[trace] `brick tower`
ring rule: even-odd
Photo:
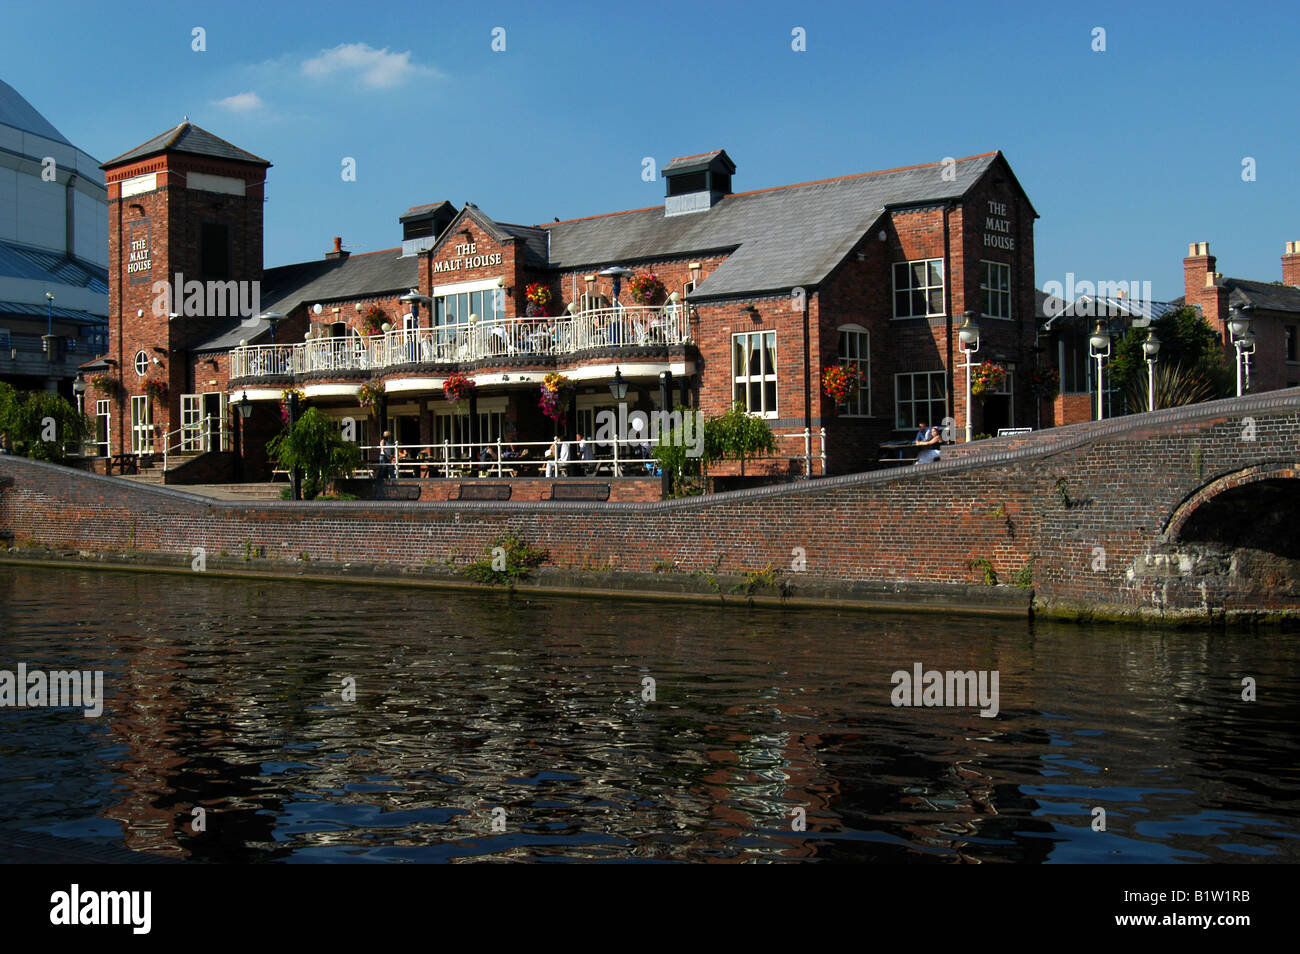
[[[108,399],[113,414],[109,432],[110,453],[162,453],[165,439],[174,448],[181,423],[182,396],[197,391],[188,350],[221,326],[257,307],[257,290],[262,276],[264,182],[271,163],[236,147],[187,121],[103,164],[109,202],[109,378],[113,384],[96,389],[98,400]]]

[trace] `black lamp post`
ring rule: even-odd
[[[235,454],[238,470],[238,477],[242,483],[244,477],[244,465],[242,453],[242,433],[244,425],[252,416],[253,408],[247,397],[246,391],[242,391],[237,406],[241,425],[235,429]]]
[[[661,418],[662,422],[659,433],[659,443],[671,442],[672,438],[671,429],[671,418],[668,416],[672,409],[671,404],[673,377],[671,371],[665,370],[659,374],[660,388],[661,408],[664,413]],[[661,494],[665,499],[672,494],[672,475],[665,467],[661,475]]]
[[[298,501],[302,500],[301,491],[301,483],[302,477],[301,470],[295,466],[291,473],[291,496],[293,500]],[[288,403],[289,421],[289,427],[291,431],[298,420],[298,399],[296,391],[290,390]]]

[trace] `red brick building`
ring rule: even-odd
[[[1015,382],[1034,359],[1033,207],[1001,153],[745,192],[732,190],[735,164],[723,150],[675,160],[663,169],[667,195],[663,206],[537,225],[504,223],[474,205],[418,205],[401,216],[402,247],[350,256],[338,238],[320,260],[262,270],[262,194],[269,163],[186,123],[105,164],[110,204],[111,335],[104,399],[111,406],[110,451],[223,450],[240,438],[246,475],[266,474],[264,442],[281,428],[281,395],[290,386],[327,414],[353,420],[368,447],[386,427],[401,444],[472,457],[465,443],[549,441],[558,428],[537,406],[544,376],[558,371],[574,384],[561,434],[597,433],[601,411],[616,409],[610,383],[625,382],[627,411],[683,406],[715,416],[735,401],[766,418],[779,438],[779,456],[760,467],[770,474],[840,473],[876,467],[881,441],[913,436],[918,422],[954,419],[959,440],[967,417],[958,336],[965,311],[976,312],[981,333],[980,359],[1006,368],[1006,386],[972,409],[975,432],[1034,423],[1035,407]],[[838,363],[858,366],[863,386],[839,406],[822,392],[821,369]],[[475,381],[473,396],[457,406],[443,398],[443,384],[456,371]],[[203,284],[174,295],[161,315],[156,284],[179,274]],[[661,283],[646,300],[634,300],[633,282],[652,273]],[[359,405],[360,388],[384,388],[373,415]],[[236,405],[252,405],[251,417],[241,421]]]

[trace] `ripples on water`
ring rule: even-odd
[[[422,861],[488,859],[1225,862],[1299,860],[1296,640],[1290,637],[1081,627],[974,618],[749,609],[739,600],[724,607],[467,594],[397,588],[0,567],[0,668],[104,669],[107,702],[99,720],[70,709],[0,709],[0,830],[96,841],[137,851],[210,861]],[[1000,671],[999,717],[981,719],[977,709],[893,708],[890,675],[917,662],[926,668]],[[1258,679],[1259,701],[1240,701],[1242,676]],[[207,832],[189,830],[195,805],[206,810]],[[1091,830],[1094,806],[1107,812],[1107,832]],[[807,832],[792,832],[792,811],[806,812]],[[655,680],[655,702],[642,701],[645,677]],[[356,680],[356,702],[341,699],[348,678]],[[505,831],[494,831],[494,809],[504,809]]]

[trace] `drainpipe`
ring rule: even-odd
[[[805,432],[811,435],[812,429],[811,397],[809,392],[810,374],[810,317],[809,296],[806,292],[803,296],[802,317],[803,354],[803,385]],[[806,454],[805,459],[806,476],[811,479],[811,460]],[[825,475],[825,466],[823,466],[823,478]]]
[[[947,385],[947,404],[955,420],[955,372],[953,364],[953,335],[952,280],[950,268],[951,254],[949,224],[949,215],[955,204],[951,199],[944,208],[943,213],[944,263],[945,286],[944,297],[946,336],[946,350],[945,365],[947,369],[946,381]]]

